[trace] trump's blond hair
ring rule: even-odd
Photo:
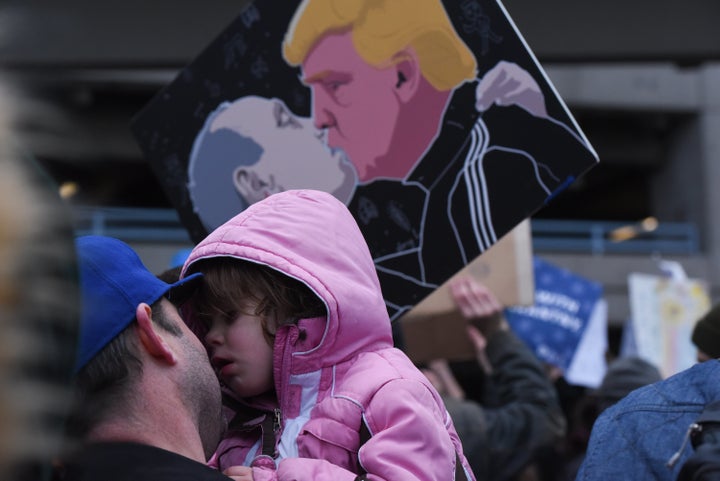
[[[283,43],[283,56],[292,67],[301,65],[319,39],[327,33],[337,33],[352,32],[352,40],[356,50],[364,61],[377,68],[385,68],[403,60],[402,52],[411,47],[416,54],[423,77],[437,90],[446,91],[476,77],[477,63],[473,54],[456,32],[440,0],[303,0],[294,15]]]

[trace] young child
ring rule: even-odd
[[[226,222],[195,247],[183,267],[182,276],[201,271],[206,279],[192,302],[187,321],[205,340],[213,366],[231,398],[226,404],[233,412],[226,435],[211,462],[235,479],[276,480],[374,480],[474,480],[452,422],[438,393],[404,353],[392,346],[391,326],[371,255],[356,222],[344,204],[325,192],[297,190],[272,195]]]

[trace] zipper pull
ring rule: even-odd
[[[282,424],[282,417],[281,412],[279,408],[274,408],[274,413],[273,432],[276,433],[280,432]]]
[[[697,423],[691,423],[685,435],[681,446],[678,451],[674,453],[670,459],[666,462],[666,466],[670,469],[675,465],[685,449],[688,442],[691,436],[695,432],[702,432],[702,426]]]

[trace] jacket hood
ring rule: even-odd
[[[308,371],[347,360],[362,351],[392,347],[391,325],[380,287],[373,260],[356,221],[345,205],[328,193],[310,190],[292,190],[272,195],[248,208],[216,229],[194,248],[183,266],[181,277],[185,276],[190,266],[200,260],[215,257],[231,257],[266,265],[305,284],[325,302],[329,314],[324,322],[310,322],[306,325],[313,329],[308,338],[317,340],[316,344],[303,352],[294,353],[295,372],[300,364]]]

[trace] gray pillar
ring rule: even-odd
[[[709,272],[711,276],[711,283],[716,286],[720,284],[720,64],[714,63],[703,66],[700,77],[701,107],[699,118],[701,156],[705,173],[699,181],[704,188],[706,212],[704,222],[706,254],[711,265]]]

